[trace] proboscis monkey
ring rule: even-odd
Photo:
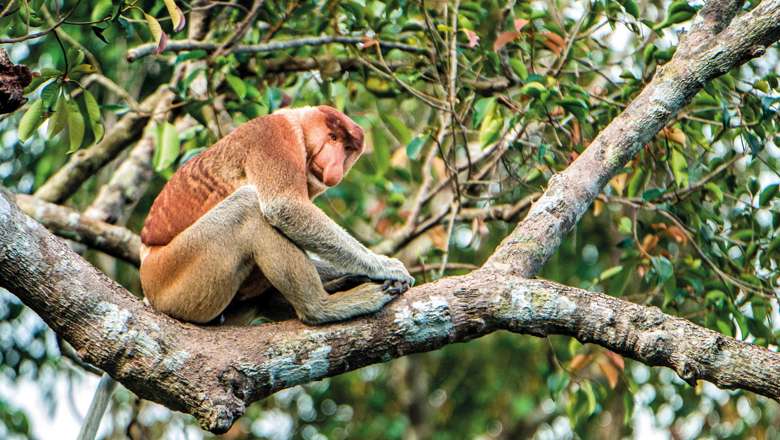
[[[141,234],[142,241],[140,274],[144,293],[154,308],[179,319],[199,323],[208,322],[219,316],[235,297],[243,299],[259,295],[271,286],[275,287],[293,307],[299,318],[308,323],[322,323],[340,320],[376,311],[415,282],[400,260],[372,253],[324,214],[311,200],[329,187],[336,185],[364,151],[363,130],[344,114],[327,106],[283,110],[245,123],[177,171],[154,201]],[[342,292],[328,295],[322,283],[344,276],[355,276],[380,283],[366,283]],[[320,260],[310,259],[305,250],[315,254]]]

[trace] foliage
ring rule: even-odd
[[[421,282],[464,269],[446,269],[456,262],[479,266],[518,218],[494,220],[484,212],[490,207],[511,205],[544,188],[552,175],[569,165],[674,54],[680,31],[688,28],[699,3],[614,1],[525,3],[489,1],[463,3],[356,0],[333,2],[264,2],[255,23],[241,39],[240,46],[294,40],[305,36],[338,35],[362,37],[362,44],[304,45],[264,52],[199,50],[165,52],[171,42],[186,37],[185,17],[198,3],[140,1],[54,2],[33,0],[17,2],[0,17],[0,38],[23,37],[61,22],[56,31],[8,46],[13,59],[41,73],[28,88],[27,107],[1,122],[0,175],[2,185],[29,194],[46,181],[74,152],[102,141],[123,114],[139,111],[135,104],[169,81],[176,64],[191,62],[196,67],[170,85],[175,91],[174,117],[156,126],[155,181],[128,224],[137,230],[156,191],[177,167],[230,130],[218,121],[221,113],[235,126],[285,105],[330,104],[348,113],[367,130],[370,150],[345,181],[317,201],[324,210],[363,241],[375,244],[398,233],[408,221],[417,228],[398,251],[412,267],[422,265]],[[546,278],[653,305],[730,336],[777,347],[778,250],[780,246],[778,67],[759,59],[714,81],[614,179],[543,272]],[[777,435],[778,407],[749,393],[726,393],[704,385],[690,387],[666,371],[651,370],[605,350],[559,337],[542,340],[498,334],[472,342],[398,360],[279,394],[253,407],[235,430],[235,436],[271,436],[270,425],[288,426],[290,435],[306,438],[432,438],[613,437],[629,435],[648,419],[682,437],[742,438]],[[9,381],[16,380],[22,368],[32,374],[43,365],[66,369],[49,350],[30,350],[50,338],[40,325],[31,330],[19,324],[20,305],[5,295],[0,306],[0,324],[11,337],[0,337],[1,373]],[[247,12],[242,3],[211,6],[208,41],[227,41]],[[109,273],[138,293],[137,274],[132,267],[89,253]],[[28,425],[0,392],[0,431],[25,433]],[[90,179],[69,202],[83,210],[112,173],[108,168]],[[420,185],[429,173],[437,190],[410,221]],[[157,54],[131,63],[124,60],[128,50],[153,41]],[[457,41],[454,100],[449,100],[450,40]],[[145,410],[125,394],[118,411],[137,415]],[[197,122],[194,128],[178,132],[173,122],[187,114]],[[380,45],[390,41],[425,49],[430,56]],[[165,422],[142,427],[154,436],[164,436]],[[100,77],[110,78],[127,96],[104,84]],[[483,210],[481,215],[465,217],[467,210]],[[454,108],[453,124],[442,126],[449,116]],[[450,179],[456,166],[465,171]],[[296,67],[315,59],[314,67]]]

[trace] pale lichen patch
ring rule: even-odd
[[[267,369],[269,379],[271,386],[275,388],[280,385],[286,387],[298,384],[309,382],[326,376],[330,368],[330,362],[328,357],[332,349],[330,346],[322,346],[312,351],[307,359],[299,362],[297,362],[295,356],[283,356],[269,362]]]
[[[127,351],[139,350],[146,355],[156,357],[162,356],[162,351],[159,343],[153,336],[146,332],[130,329],[129,325],[132,317],[131,311],[124,309],[120,309],[117,305],[106,302],[100,302],[96,309],[97,313],[102,316],[101,326],[105,334],[106,339],[117,341]]]
[[[393,322],[405,340],[414,343],[419,343],[436,340],[442,338],[449,338],[453,330],[453,325],[449,308],[449,303],[442,296],[433,296],[423,300],[414,301],[409,308],[402,308],[396,311]]]

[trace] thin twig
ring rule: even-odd
[[[271,42],[252,45],[238,45],[231,48],[230,53],[257,53],[272,52],[308,46],[318,46],[336,43],[350,45],[362,45],[365,41],[365,37],[329,36],[321,36],[317,37],[305,37],[292,40]],[[219,45],[215,43],[187,40],[171,40],[163,50],[164,53],[170,53],[195,50],[203,50],[207,52],[213,52],[217,50]],[[154,43],[147,43],[129,50],[126,57],[129,62],[154,54],[158,45]],[[407,52],[419,54],[428,54],[428,49],[396,42],[379,41],[378,43],[384,50],[395,49]]]

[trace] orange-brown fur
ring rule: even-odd
[[[321,107],[285,110],[247,122],[175,173],[153,204],[142,231],[142,254],[141,279],[145,293],[153,306],[175,317],[196,322],[207,322],[223,311],[240,290],[240,296],[249,297],[262,293],[271,283],[291,303],[300,317],[308,322],[324,322],[342,319],[376,310],[414,281],[399,261],[371,253],[337,226],[309,201],[330,186],[337,184],[363,151],[363,130],[343,114],[329,107]],[[365,276],[374,280],[395,282],[395,286],[369,284],[328,297],[324,292],[318,267],[303,250],[313,252],[333,266],[326,272]]]

